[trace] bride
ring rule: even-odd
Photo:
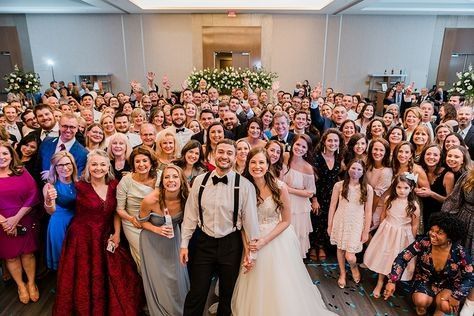
[[[260,239],[249,243],[244,241],[245,253],[244,258],[248,258],[250,252],[258,251],[257,262],[254,267],[248,265],[247,259],[240,272],[234,291],[232,301],[232,312],[234,316],[245,315],[297,315],[301,316],[310,315],[335,315],[326,308],[317,287],[313,284],[299,253],[299,242],[291,223],[291,215],[289,207],[289,195],[286,185],[274,177],[269,170],[270,159],[264,148],[253,148],[248,155],[244,176],[254,184],[257,194],[259,229],[260,227]]]

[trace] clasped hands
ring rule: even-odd
[[[17,231],[16,228],[18,224],[19,220],[16,216],[11,216],[13,217],[5,218],[0,222],[4,231],[7,235],[15,237],[17,235]]]
[[[247,273],[251,271],[255,265],[255,261],[256,261],[255,257],[253,257],[252,253],[255,253],[259,251],[262,247],[266,245],[266,241],[264,237],[259,239],[255,239],[250,241],[245,248],[243,264],[244,269],[245,269],[244,273]]]

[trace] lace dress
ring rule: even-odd
[[[237,316],[262,315],[282,316],[291,315],[305,316],[316,315],[335,315],[326,308],[317,287],[313,283],[300,256],[298,239],[291,225],[258,251],[256,265],[250,272],[244,274],[241,269],[232,298],[232,315]],[[269,195],[258,208],[258,216],[260,231],[260,236],[266,236],[280,221],[280,213],[274,200]]]
[[[353,253],[361,252],[363,245],[361,241],[361,237],[364,226],[364,205],[359,202],[361,194],[360,184],[354,187],[349,186],[348,191],[348,200],[339,195],[339,202],[334,216],[330,239],[331,245],[336,245],[338,249],[344,250]]]

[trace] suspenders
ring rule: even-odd
[[[239,199],[240,181],[240,174],[236,173],[235,175],[234,192],[234,198],[233,221],[233,227],[236,227],[238,216]],[[203,192],[211,173],[211,171],[207,173],[206,173],[200,186],[198,194],[199,216],[201,224],[201,228],[202,228],[203,222],[203,211],[201,203]]]

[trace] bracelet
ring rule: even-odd
[[[54,201],[50,201],[53,203],[50,205],[49,205],[45,202],[47,201],[44,201],[44,206],[50,208],[52,208],[54,205]]]

